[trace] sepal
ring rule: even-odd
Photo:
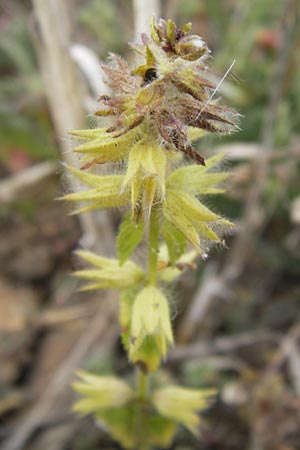
[[[197,434],[200,422],[200,418],[198,412],[208,407],[215,394],[215,390],[209,389],[200,390],[184,388],[177,386],[170,386],[158,389],[153,394],[153,404],[160,414],[181,424],[188,428],[192,433]]]
[[[75,403],[73,410],[81,414],[87,414],[94,413],[107,408],[117,408],[126,404],[134,397],[134,393],[131,387],[129,386],[119,378],[112,376],[96,376],[83,371],[77,371],[77,375],[81,381],[74,382],[72,386],[75,391],[80,394],[83,398]]]
[[[168,248],[166,245],[162,245],[159,250],[158,263],[158,271],[160,280],[164,282],[172,282],[176,280],[183,272],[187,268],[195,268],[194,260],[197,256],[197,252],[194,250],[184,253],[176,260],[176,264],[171,264]]]
[[[123,265],[141,241],[143,237],[144,233],[144,224],[142,221],[138,223],[132,220],[131,214],[127,214],[124,219],[119,228],[119,233],[117,239],[117,251],[120,265]]]
[[[96,269],[86,269],[75,271],[74,275],[79,278],[94,282],[85,286],[80,290],[91,290],[107,288],[126,289],[137,285],[142,282],[145,276],[143,270],[134,263],[130,261],[128,261],[121,267],[118,260],[101,257],[89,251],[77,251],[76,254],[86,261],[97,267]]]
[[[171,324],[169,308],[167,299],[160,290],[153,286],[147,286],[138,293],[133,304],[132,313],[132,318],[130,332],[129,355],[131,360],[136,361],[137,359],[137,353],[140,349],[146,337],[152,337],[157,348],[159,357],[163,357],[166,355],[168,348],[173,342],[173,334]]]

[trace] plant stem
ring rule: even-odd
[[[144,400],[147,398],[148,384],[148,375],[143,372],[139,369],[137,369],[137,385],[138,397],[140,400]]]
[[[148,375],[144,373],[141,369],[137,368],[137,394],[140,401],[140,405],[137,412],[138,416],[137,417],[137,427],[136,431],[137,441],[137,446],[136,450],[149,450],[148,444],[146,440],[147,438],[147,434],[145,428],[145,424],[147,420],[147,412],[145,409],[145,405],[144,403],[147,398],[148,388],[148,379],[149,379]]]
[[[151,212],[150,218],[149,229],[149,258],[148,269],[149,283],[156,286],[157,276],[157,263],[158,259],[159,237],[159,226],[158,215],[157,211],[153,208]]]
[[[140,409],[139,413],[137,434],[138,438],[138,450],[148,450],[149,448],[147,441],[147,434],[145,431],[145,424],[148,418],[147,410],[144,403],[147,399],[148,393],[149,376],[139,369],[137,369],[137,395],[140,402]],[[149,223],[149,239],[148,262],[148,280],[151,285],[156,285],[157,279],[157,264],[158,260],[159,238],[159,224],[157,211],[153,208],[151,212]]]

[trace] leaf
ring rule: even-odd
[[[190,389],[171,385],[166,387],[157,389],[153,394],[152,398],[154,405],[160,414],[163,416],[181,423],[187,427],[192,433],[197,434],[200,419],[197,412],[206,408],[215,394],[215,389]]]
[[[91,187],[98,188],[102,188],[112,183],[118,185],[119,192],[123,181],[124,176],[120,175],[101,176],[99,175],[91,174],[82,170],[79,170],[69,165],[65,164],[66,169],[80,180],[86,184]]]
[[[142,152],[141,164],[146,174],[153,175],[157,176],[158,181],[161,187],[162,194],[164,197],[165,189],[165,181],[166,159],[166,153],[164,149],[160,148],[160,145],[146,144],[143,153]]]
[[[162,65],[170,70],[172,66],[167,55],[163,49],[160,46],[149,40],[147,43],[147,48],[150,52],[157,63]]]
[[[130,327],[132,314],[132,310],[133,304],[136,294],[134,289],[130,289],[122,290],[120,295],[119,304],[119,320],[121,327],[121,337],[122,343],[126,352],[129,352],[130,334]]]
[[[192,195],[199,195],[207,193],[207,189],[225,180],[229,177],[230,173],[204,173],[201,166],[197,165],[192,165],[178,169],[171,174],[168,180],[168,186],[175,189],[184,191]]]
[[[136,351],[131,351],[130,356],[131,362],[139,366],[145,373],[153,372],[157,370],[160,364],[162,353],[156,336],[150,335],[146,335],[143,339],[141,344]],[[128,340],[128,350],[130,347],[130,343]]]
[[[205,169],[207,170],[213,167],[217,164],[224,159],[225,155],[222,153],[217,153],[217,154],[205,160]]]
[[[109,155],[110,152],[114,153],[114,150],[121,149],[123,152],[127,148],[129,152],[131,142],[136,140],[135,139],[137,132],[136,130],[132,130],[124,135],[117,137],[114,136],[114,133],[102,133],[94,139],[79,145],[73,150],[80,153],[92,153],[96,155],[101,153],[105,154],[105,152]]]
[[[169,19],[167,22],[167,28],[166,32],[168,40],[173,44],[175,43],[176,35],[176,27],[175,23],[171,20]]]
[[[188,131],[187,133],[188,137],[192,142],[197,140],[201,138],[207,134],[208,133],[204,130],[200,128],[193,127],[189,126],[191,127],[188,127]]]
[[[87,261],[96,266],[98,269],[87,269],[75,271],[73,275],[79,278],[95,282],[84,287],[80,290],[89,290],[107,288],[126,289],[139,284],[143,279],[145,275],[141,268],[131,261],[127,261],[121,268],[118,260],[101,257],[90,252],[80,251],[76,253]]]
[[[130,214],[127,214],[124,219],[120,226],[118,235],[117,240],[117,252],[120,264],[123,265],[141,241],[143,237],[144,231],[144,222],[136,223],[133,221]]]
[[[139,348],[146,336],[154,336],[161,355],[165,356],[168,346],[173,343],[173,335],[170,317],[168,302],[163,293],[157,288],[151,285],[148,285],[139,292],[133,304],[131,326],[130,349],[130,357],[133,358],[135,353]]]
[[[125,194],[124,196],[116,197],[108,197],[100,201],[96,201],[92,202],[86,206],[78,209],[70,213],[70,215],[76,215],[81,214],[85,212],[97,209],[110,208],[114,207],[118,207],[126,205],[129,201],[127,196]]]
[[[150,335],[159,332],[163,334],[171,345],[173,342],[173,335],[170,321],[169,306],[166,298],[160,290],[153,286],[149,285],[140,291],[135,300],[133,306],[132,321],[131,328],[132,336],[136,338],[143,332]]]
[[[148,440],[149,444],[163,449],[169,449],[171,446],[172,440],[174,436],[176,429],[176,422],[156,414],[152,414],[148,420],[146,428],[147,432]]]
[[[108,431],[114,439],[121,443],[122,447],[126,449],[131,449],[135,448],[135,439],[136,429],[135,425],[136,419],[136,409],[134,405],[129,405],[123,408],[113,409],[99,412],[95,415],[96,420],[104,424]]]
[[[99,187],[81,192],[68,194],[63,197],[62,200],[73,202],[92,202],[76,211],[72,214],[77,214],[94,209],[102,208],[117,207],[122,206],[128,203],[130,199],[130,194],[128,191],[120,193],[123,177],[116,175],[109,176],[99,176],[98,179],[100,187]],[[81,179],[86,181],[84,182],[95,183],[95,177],[91,178],[90,174],[82,174]]]
[[[138,144],[133,145],[130,151],[127,165],[127,169],[123,182],[123,188],[134,178],[138,171],[140,167],[140,155],[143,150],[143,145],[140,143],[136,143]]]
[[[159,44],[160,42],[159,36],[156,30],[155,21],[155,19],[153,15],[150,19],[150,31],[151,37],[156,44]]]
[[[103,128],[98,128],[92,129],[94,128],[89,129],[79,130],[73,130],[69,131],[69,135],[77,137],[86,140],[93,140],[97,138],[104,138],[108,135],[106,126]]]
[[[116,265],[116,260],[100,256],[90,251],[82,250],[77,250],[75,253],[81,258],[93,265],[94,265],[100,268],[111,267],[115,267]]]
[[[186,245],[186,238],[183,233],[173,226],[169,221],[165,221],[162,230],[162,234],[167,246],[170,262],[174,265],[183,253],[185,249]]]
[[[108,410],[97,413],[96,419],[105,425],[110,434],[121,444],[123,448],[128,449],[138,448],[138,436],[140,412],[140,408],[134,403],[121,408]],[[149,446],[155,446],[164,449],[169,448],[176,429],[176,422],[161,416],[155,412],[149,411],[148,410],[146,419],[143,425],[143,432],[142,437],[144,441],[143,444],[147,444]]]
[[[141,141],[132,147],[129,155],[127,171],[123,183],[123,188],[133,179],[138,176],[138,172],[143,168],[144,174],[141,171],[141,179],[144,175],[152,176],[150,175],[156,176],[161,187],[162,194],[164,195],[164,179],[165,175],[166,159],[165,151],[161,149],[158,145],[151,145],[145,142]]]
[[[197,252],[194,250],[188,251],[190,252],[183,253],[177,261],[175,266],[169,266],[167,263],[169,259],[168,251],[166,248],[167,257],[165,256],[164,245],[160,247],[159,256],[159,265],[161,264],[159,271],[159,279],[163,281],[168,283],[173,282],[182,274],[186,267],[189,268],[191,267],[192,263],[197,256]]]
[[[202,222],[207,222],[216,221],[220,219],[220,217],[205,206],[195,198],[189,195],[184,192],[169,189],[168,192],[168,203],[174,205],[177,210],[181,211],[181,214],[185,216],[196,225],[197,223]]]
[[[219,242],[220,240],[219,236],[207,225],[204,223],[200,224],[198,224],[198,227],[197,227],[201,234],[211,241],[214,241]]]
[[[163,205],[163,213],[166,219],[174,225],[185,237],[189,241],[197,248],[200,249],[200,242],[198,233],[196,229],[191,220],[186,217],[176,203],[170,202],[170,203],[166,201]]]
[[[133,398],[134,394],[132,389],[125,382],[118,378],[113,376],[98,376],[82,371],[78,371],[77,374],[80,379],[72,384],[73,389],[80,394],[83,398],[74,404],[73,409],[82,414],[88,414],[96,412],[103,409],[122,406],[129,402]]]
[[[100,200],[107,197],[119,197],[121,196],[120,192],[123,180],[123,177],[118,175],[109,175],[105,176],[98,176],[98,185],[96,188],[81,192],[77,193],[68,194],[62,198],[68,201],[75,201]],[[87,177],[81,177],[82,180]],[[84,175],[89,175],[88,173]],[[95,180],[93,178],[93,183]],[[91,181],[92,182],[91,178],[89,178]]]

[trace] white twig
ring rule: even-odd
[[[134,18],[134,28],[135,38],[137,39],[142,31],[144,31],[149,22],[149,20],[154,14],[155,18],[160,18],[160,0],[133,0]]]
[[[76,63],[79,67],[82,72],[85,76],[93,92],[98,97],[100,93],[104,94],[108,92],[108,88],[103,81],[101,69],[101,63],[96,54],[90,49],[83,45],[79,44],[71,45],[70,53],[72,58]]]
[[[33,186],[44,179],[54,174],[58,166],[53,162],[47,161],[30,167],[23,170],[9,177],[5,178],[0,183],[0,202],[10,202],[16,199],[18,195],[22,193],[29,188]]]
[[[233,353],[241,348],[260,344],[263,342],[277,345],[279,342],[280,335],[271,332],[259,331],[260,332],[248,333],[242,333],[238,335],[227,337],[228,336],[219,337],[211,341],[199,341],[186,346],[178,346],[168,354],[168,361],[172,363],[186,360],[206,357],[216,355]]]

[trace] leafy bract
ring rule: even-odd
[[[197,255],[197,252],[194,250],[184,253],[177,259],[175,265],[170,265],[170,259],[167,245],[162,245],[159,250],[158,262],[159,270],[159,277],[161,281],[168,282],[172,282],[181,275],[185,268],[189,267],[194,266],[193,262]]]
[[[113,407],[117,408],[126,404],[133,398],[134,394],[131,388],[125,382],[118,378],[113,376],[98,376],[82,371],[78,371],[77,374],[81,381],[74,382],[73,385],[74,390],[80,394],[83,398],[74,404],[74,410],[83,414],[87,414],[94,413],[100,410]]]
[[[142,436],[139,436],[139,421],[140,415],[136,413],[138,412],[137,406],[133,403],[121,408],[101,411],[96,414],[96,420],[106,427],[109,432],[115,439],[121,443],[123,448],[128,449],[139,448],[139,439],[143,438],[143,443],[163,449],[169,448],[176,429],[176,422],[160,415],[155,412],[148,413],[147,420],[143,425],[143,432]]]
[[[82,181],[91,186],[98,186],[93,189],[75,193],[68,194],[63,197],[63,200],[70,202],[88,202],[88,205],[74,212],[78,213],[98,208],[119,207],[128,203],[130,199],[130,193],[126,191],[121,193],[121,188],[124,176],[118,175],[96,176],[73,169],[72,172]]]
[[[74,276],[94,282],[83,287],[82,290],[91,290],[107,288],[125,289],[139,284],[144,278],[144,273],[142,269],[138,267],[135,263],[128,261],[121,267],[118,260],[106,258],[98,256],[91,252],[85,251],[78,251],[77,254],[88,262],[97,267],[96,269],[87,269],[79,270],[74,272]]]
[[[171,326],[169,308],[167,300],[163,293],[156,287],[150,285],[147,286],[139,292],[133,304],[131,326],[130,349],[130,357],[134,358],[134,354],[138,350],[146,336],[151,336],[155,337],[161,355],[165,356],[168,346],[173,343],[173,335]]]
[[[201,390],[191,389],[170,385],[156,390],[153,395],[153,403],[160,414],[179,423],[180,423],[187,427],[192,433],[197,434],[200,418],[197,413],[207,407],[216,391],[212,389],[205,389]]]
[[[175,265],[175,263],[180,257],[183,253],[185,249],[186,245],[186,238],[182,232],[180,231],[168,221],[166,220],[163,225],[162,230],[162,234],[167,246],[170,260],[171,264]]]
[[[144,231],[144,222],[137,223],[133,221],[131,215],[127,214],[124,219],[120,226],[119,231],[117,239],[117,249],[119,261],[121,265],[123,265],[141,241],[143,237]]]
[[[212,228],[215,224],[218,225],[232,226],[233,224],[219,216],[208,208],[201,202],[198,199],[184,191],[173,189],[168,187],[166,191],[166,200],[163,206],[163,211],[165,218],[175,226],[185,237],[189,241],[197,248],[201,249],[200,240],[199,235],[210,241],[219,241],[219,237]]]

